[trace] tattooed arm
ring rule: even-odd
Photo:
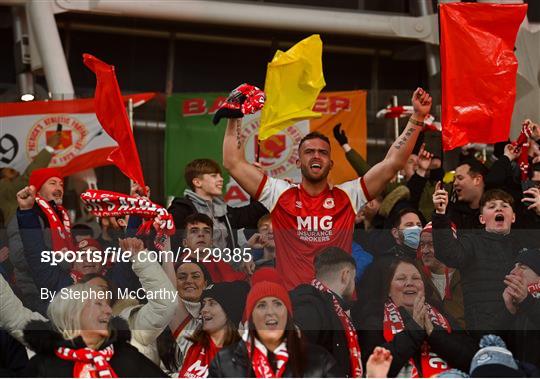
[[[263,178],[263,173],[254,166],[247,162],[244,156],[244,147],[240,139],[239,131],[241,124],[241,119],[229,119],[223,142],[223,164],[225,168],[242,188],[254,199],[258,188]]]
[[[416,143],[417,138],[422,130],[424,119],[431,109],[432,99],[429,93],[418,87],[412,97],[412,102],[414,109],[414,113],[403,132],[393,144],[387,154],[384,160],[380,162],[373,167],[365,174],[364,179],[369,195],[373,198],[383,191],[389,181],[403,168],[413,149]]]

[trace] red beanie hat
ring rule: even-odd
[[[102,251],[102,247],[100,243],[96,240],[91,238],[86,238],[79,241],[78,245],[78,249],[82,251],[84,251],[89,248],[92,247],[98,250],[98,251]]]
[[[272,282],[280,284],[283,283],[281,276],[274,267],[262,267],[254,272],[251,279],[251,284],[252,286],[260,282],[265,281]]]
[[[292,308],[292,304],[289,295],[287,291],[282,285],[275,282],[267,281],[260,281],[253,285],[249,293],[246,301],[246,305],[244,313],[244,320],[248,320],[250,318],[254,308],[257,302],[263,298],[268,297],[274,297],[279,299],[283,302],[291,316],[293,313]]]
[[[49,179],[53,177],[57,177],[61,179],[64,177],[61,171],[58,168],[53,167],[49,168],[45,168],[33,170],[30,175],[29,181],[29,185],[33,185],[36,189],[36,192],[39,192],[43,184]]]

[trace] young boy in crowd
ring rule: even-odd
[[[185,168],[184,173],[186,184],[189,188],[184,191],[184,196],[174,198],[168,210],[172,215],[177,228],[182,226],[189,215],[196,213],[206,214],[213,222],[213,246],[220,249],[237,247],[237,230],[242,228],[255,229],[259,218],[268,212],[260,202],[252,201],[249,205],[242,207],[231,207],[226,204],[222,197],[223,186],[224,182],[219,164],[211,159],[197,159],[190,162]],[[177,250],[182,244],[183,233],[179,231],[170,239],[173,251]]]
[[[211,219],[206,214],[198,213],[194,213],[186,218],[183,228],[184,234],[182,253],[181,258],[182,262],[190,261],[202,263],[206,268],[210,274],[214,282],[243,280],[248,279],[244,273],[235,271],[232,267],[233,259],[239,261],[247,260],[239,249],[222,250],[213,245],[213,224]]]
[[[517,235],[512,230],[512,225],[515,221],[512,196],[504,191],[497,189],[490,190],[484,193],[480,202],[480,212],[479,221],[484,226],[484,230],[464,234],[458,240],[454,235],[451,228],[450,219],[446,214],[448,202],[448,194],[439,184],[433,196],[435,211],[432,219],[433,225],[433,240],[438,259],[449,267],[456,268],[461,271],[466,324],[471,333],[479,337],[484,334],[492,332],[498,333],[505,328],[512,317],[511,313],[506,309],[502,294],[505,288],[504,283],[505,276],[512,269],[519,251],[524,247],[529,247],[536,242],[526,235]]]
[[[271,215],[267,214],[260,218],[257,224],[257,233],[253,234],[247,242],[244,248],[249,248],[252,256],[252,260],[246,262],[242,261],[239,265],[240,270],[251,276],[258,268],[265,267],[275,267],[275,244],[273,236],[273,231]]]

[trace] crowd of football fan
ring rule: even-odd
[[[444,172],[442,157],[432,155],[421,141],[423,120],[431,106],[431,97],[419,88],[413,95],[414,114],[384,161],[372,167],[349,145],[346,133],[337,124],[333,134],[360,179],[334,186],[326,180],[332,165],[328,136],[310,132],[298,146],[302,183],[268,178],[261,167],[240,158],[243,148],[237,139],[238,118],[229,118],[224,141],[224,166],[251,197],[249,205],[234,208],[223,202],[223,172],[218,162],[203,158],[192,161],[183,169],[188,188],[167,207],[178,230],[167,242],[166,250],[182,252],[176,261],[143,259],[143,252],[155,249],[153,235],[136,235],[143,220],[139,217],[101,217],[96,221],[73,223],[63,206],[64,178],[60,170],[48,167],[57,142],[54,135],[23,174],[5,166],[0,172],[0,376],[37,377],[465,377],[540,377],[540,126],[528,120],[523,123],[526,144],[501,143],[494,146],[494,154],[486,157],[473,147],[463,148],[457,168]],[[128,262],[93,262],[86,254],[73,263],[52,264],[43,260],[43,250],[106,251],[116,248],[131,252]],[[235,250],[249,253],[248,259],[229,259]],[[141,187],[133,184],[131,196],[145,196]],[[74,293],[102,294],[82,301]],[[130,292],[144,295],[139,299],[117,295]],[[519,160],[523,149],[528,149],[528,161]]]

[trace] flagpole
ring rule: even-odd
[[[127,107],[129,123],[133,137],[134,139],[133,128],[133,99],[130,97],[128,100],[128,107]],[[131,178],[130,181],[130,191],[133,186],[134,182]]]
[[[259,163],[260,153],[260,141],[258,137],[257,138],[256,144],[257,143],[256,147],[256,151],[255,162]]]
[[[394,141],[398,141],[397,140],[399,136],[399,118],[397,117],[393,119],[394,121]],[[398,105],[398,98],[395,94],[393,97],[392,95],[392,105],[393,107],[397,107]],[[401,181],[401,177],[399,173],[397,175],[397,182],[400,183]]]
[[[399,136],[399,118],[395,117],[397,118],[394,118],[394,140],[397,140]],[[392,103],[393,107],[397,107],[398,105],[398,98],[395,94],[393,97],[392,95]]]

